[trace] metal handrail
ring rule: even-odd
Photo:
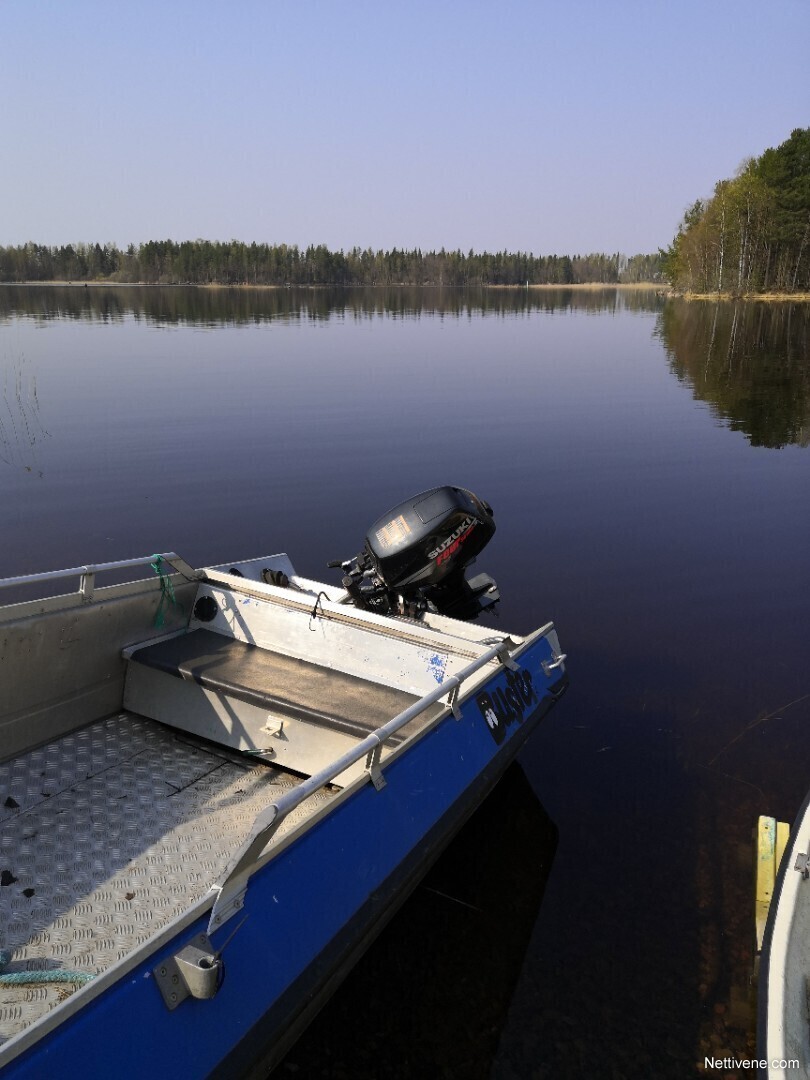
[[[174,551],[113,562],[93,564],[61,570],[45,572],[0,579],[0,589],[9,587],[26,585],[58,580],[63,578],[79,576],[80,582],[78,593],[87,598],[92,595],[95,575],[102,572],[136,567],[150,564],[159,558],[175,567],[184,576],[197,576],[198,572],[194,570],[179,556]]]
[[[496,658],[506,667],[517,669],[508,648],[514,644],[507,636],[464,668],[370,734],[350,750],[260,812],[255,821],[250,835],[232,861],[221,885],[214,888],[218,894],[212,910],[208,930],[209,934],[224,923],[241,908],[249,877],[258,859],[285,817],[312,795],[365,756],[370,777],[378,790],[383,786],[379,758],[383,743],[431,705],[448,695],[454,715],[460,716],[455,699],[462,683],[477,671]]]
[[[400,729],[431,705],[447,695],[451,695],[470,675],[496,658],[506,654],[511,663],[506,639],[492,647],[470,664],[455,675],[450,677],[390,721],[375,730],[351,750],[295,788],[274,804],[281,820],[314,792],[331,781],[339,774],[365,756],[372,754]]]

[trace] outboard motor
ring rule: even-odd
[[[465,577],[465,570],[494,535],[495,525],[491,507],[468,490],[444,485],[424,492],[395,507],[373,524],[366,537],[363,550],[353,559],[328,565],[344,569],[343,585],[356,606],[383,614],[396,614],[415,617],[428,609],[460,619],[473,619],[500,600],[497,585],[488,575],[482,574],[469,581]]]

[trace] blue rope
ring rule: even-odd
[[[71,983],[82,985],[88,982],[96,976],[92,973],[58,969],[4,973],[4,970],[11,961],[11,953],[6,950],[0,950],[0,985],[25,985],[47,983]]]

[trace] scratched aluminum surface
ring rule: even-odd
[[[0,766],[0,947],[12,956],[5,973],[59,968],[98,974],[146,941],[217,883],[260,810],[296,785],[296,779],[272,767],[240,763],[232,753],[203,745],[145,718],[124,714],[99,722]],[[0,984],[0,1044],[72,994],[76,985],[64,983],[19,987]],[[331,796],[324,792],[309,800],[284,821],[279,832],[288,832]]]

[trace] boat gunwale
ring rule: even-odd
[[[318,618],[351,626],[373,634],[404,641],[419,646],[440,642],[447,651],[465,658],[475,659],[481,654],[477,649],[497,638],[519,646],[529,639],[521,635],[499,635],[497,631],[491,631],[489,639],[475,639],[452,635],[443,629],[352,607],[338,601],[316,599],[317,612],[313,610],[312,592],[308,601],[300,600],[287,589],[231,575],[221,571],[210,571],[202,570],[201,584],[216,588],[221,588],[281,607],[303,613],[317,614]]]
[[[123,596],[155,591],[161,587],[160,576],[154,575],[83,591],[83,575],[151,565],[158,557],[176,568],[176,573],[167,575],[170,580],[177,579],[243,594],[267,603],[304,613],[312,612],[311,601],[297,600],[288,589],[233,575],[214,568],[193,568],[180,556],[173,552],[108,563],[88,565],[66,569],[0,579],[0,589],[50,582],[73,576],[80,578],[80,589],[51,596],[0,604],[0,624],[29,618],[48,613],[94,605]],[[440,641],[448,651],[466,658],[475,659],[480,654],[476,649],[489,641],[451,634],[448,629],[402,620],[355,608],[312,592],[305,595],[316,597],[317,617],[355,627],[374,634],[405,641],[418,646]],[[529,639],[520,635],[501,635],[519,646]],[[277,554],[258,561],[278,558]],[[318,587],[324,583],[312,581]]]
[[[69,577],[86,578],[100,573],[123,569],[128,569],[152,564],[157,561],[169,562],[177,572],[190,579],[199,577],[200,571],[195,570],[175,552],[166,552],[103,563],[92,563],[70,568],[9,577],[0,579],[0,589],[5,588],[58,580]]]
[[[52,614],[60,611],[99,605],[105,602],[130,595],[135,596],[161,589],[160,578],[156,575],[96,587],[88,596],[80,589],[48,596],[0,604],[0,624],[22,621],[39,615]],[[94,571],[91,563],[86,567],[72,568],[68,571],[58,571],[13,578],[0,579],[0,589],[57,581],[67,576],[81,576],[85,570]],[[96,565],[95,572],[124,568],[128,566],[149,565],[146,559],[138,560],[127,560],[123,563],[103,564]],[[192,571],[191,575],[179,570],[167,575],[173,585],[178,581],[192,583],[199,582],[199,571]]]

